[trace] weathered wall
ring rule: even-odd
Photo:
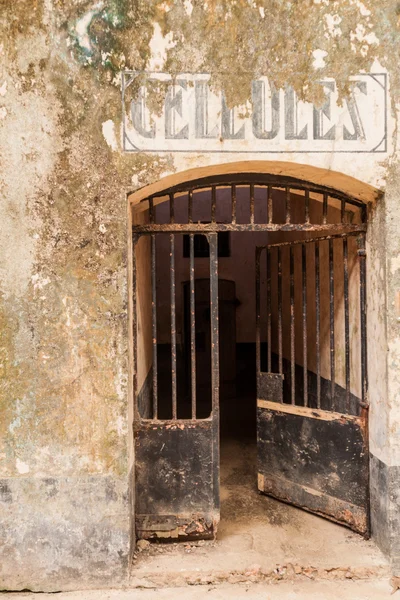
[[[290,83],[301,98],[321,100],[320,77],[334,76],[341,94],[346,92],[348,76],[364,71],[386,69],[390,75],[389,152],[383,155],[363,154],[292,154],[289,147],[278,159],[336,170],[383,189],[389,176],[384,229],[386,237],[388,276],[388,430],[397,452],[386,460],[395,468],[390,472],[394,483],[399,464],[397,426],[400,391],[398,368],[399,341],[394,302],[398,278],[398,176],[394,161],[395,104],[399,90],[398,3],[391,0],[292,1],[230,1],[104,0],[98,3],[81,0],[0,1],[0,188],[1,200],[0,275],[1,370],[0,423],[0,502],[3,545],[0,549],[0,585],[12,589],[62,589],[115,584],[126,581],[130,532],[128,439],[130,434],[128,379],[127,242],[126,191],[187,168],[240,160],[241,154],[123,153],[119,134],[121,121],[120,69],[158,68],[174,73],[192,71],[210,72],[215,89],[224,88],[229,106],[247,100],[252,78],[266,73],[278,88]],[[390,507],[393,525],[399,514],[393,494]],[[152,100],[156,109],[161,105],[156,94]],[[260,157],[246,153],[248,161]]]

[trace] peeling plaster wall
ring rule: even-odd
[[[229,106],[247,101],[252,78],[267,73],[277,88],[290,83],[302,99],[321,101],[320,78],[334,76],[341,94],[346,94],[348,75],[384,68],[390,75],[389,151],[385,156],[329,154],[282,154],[279,159],[301,164],[339,171],[382,189],[389,180],[381,231],[387,248],[381,269],[387,268],[388,343],[386,364],[388,373],[387,448],[379,457],[385,462],[391,529],[399,523],[400,505],[395,496],[396,470],[400,464],[399,422],[400,386],[398,367],[400,350],[395,293],[399,287],[398,236],[399,211],[395,108],[399,90],[399,5],[391,0],[304,0],[289,2],[214,0],[210,2],[99,0],[43,0],[0,2],[0,181],[1,207],[0,264],[0,476],[1,536],[5,542],[0,549],[0,586],[10,589],[56,590],[112,585],[127,581],[130,530],[128,441],[131,430],[128,414],[128,332],[126,192],[188,168],[261,157],[251,154],[125,154],[121,150],[120,70],[159,68],[171,73],[209,71],[214,89],[224,88]],[[160,110],[163,94],[152,97],[155,110]],[[389,550],[400,557],[394,540]]]

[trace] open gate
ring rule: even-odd
[[[219,516],[219,395],[218,256],[219,237],[244,232],[265,235],[265,242],[278,241],[260,246],[256,252],[258,452],[259,490],[349,526],[362,533],[368,533],[368,473],[365,293],[365,248],[366,212],[363,203],[329,188],[286,177],[241,173],[227,176],[216,175],[168,188],[140,198],[132,207],[133,263],[133,353],[135,526],[137,538],[179,539],[215,537]],[[185,248],[188,270],[185,280],[176,283],[177,248]],[[159,272],[169,277],[169,292],[162,299],[156,290]],[[179,332],[176,302],[180,295],[184,310],[184,332]],[[195,274],[196,256],[208,261],[208,273]],[[209,364],[209,381],[200,377],[196,367]],[[162,322],[168,326],[167,344],[159,332]],[[297,241],[281,242],[284,235]],[[208,388],[210,399],[204,400]],[[185,368],[180,370],[184,355]]]
[[[258,487],[261,492],[346,525],[362,534],[369,534],[368,509],[368,442],[366,388],[365,255],[365,238],[363,233],[335,235],[258,247],[256,251],[257,353],[257,413]],[[261,320],[266,323],[266,345],[261,344]],[[262,282],[266,283],[264,299],[261,290]]]

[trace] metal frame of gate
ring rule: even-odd
[[[222,231],[241,232],[300,232],[312,234],[326,234],[325,240],[357,234],[362,242],[365,238],[366,224],[366,207],[362,202],[330,188],[287,177],[242,173],[236,175],[207,177],[187,184],[179,184],[143,200],[131,210],[148,211],[148,222],[132,226],[133,246],[133,321],[134,421],[136,478],[136,530],[139,537],[158,538],[211,537],[215,535],[219,517],[219,405],[218,330],[218,274],[217,233]],[[196,234],[207,235],[210,247],[210,295],[212,350],[212,410],[209,419],[198,419],[196,415],[196,380],[194,238]],[[175,249],[175,236],[182,233],[190,235],[190,314],[191,418],[178,419],[177,400]],[[143,418],[138,408],[138,391],[137,368],[138,362],[137,331],[138,321],[135,249],[142,236],[151,236],[152,340],[153,349],[151,418]],[[171,362],[172,419],[160,419],[158,414],[160,389],[158,384],[157,355],[156,235],[169,235],[170,250]],[[211,467],[206,473],[189,461],[185,473],[186,485],[175,485],[173,493],[180,496],[179,500],[159,497],[157,490],[169,490],[160,480],[166,473],[160,467],[160,449],[170,443],[179,445],[179,454],[166,460],[183,460],[185,453],[203,452],[209,443],[213,449],[208,455]],[[366,416],[367,399],[365,300],[365,261],[362,261],[362,284],[360,289],[362,306],[362,367],[363,371],[362,404]],[[200,194],[210,198],[210,222],[196,222],[193,217],[193,205]],[[230,222],[216,222],[219,190],[229,193],[231,207]],[[247,223],[239,223],[237,219],[237,194],[239,187],[248,190],[249,218]],[[285,212],[284,220],[275,219],[273,194],[275,189],[284,194]],[[186,200],[188,217],[184,222],[177,222],[175,216],[175,201],[183,196]],[[299,223],[293,217],[293,199],[303,197],[304,217]],[[192,503],[192,497],[204,477],[211,483],[212,495],[199,494]],[[164,202],[169,202],[169,218],[167,222],[158,222],[156,206]],[[317,223],[310,218],[310,203],[315,200],[321,203],[321,217]],[[329,222],[328,213],[332,202],[340,212],[340,222]],[[257,207],[261,202],[266,208],[266,222],[257,222]],[[189,476],[192,469],[197,470],[198,479],[194,481]],[[358,252],[365,258],[365,247],[362,243]],[[354,212],[358,214],[360,223],[353,223]],[[331,365],[334,365],[334,338],[333,343]],[[257,354],[257,370],[261,358]],[[182,432],[197,432],[193,435]],[[153,443],[148,441],[153,436]]]

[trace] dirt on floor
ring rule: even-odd
[[[221,519],[216,540],[165,544],[139,541],[132,567],[131,585],[139,587],[168,587],[185,585],[251,582],[298,582],[310,580],[362,580],[391,577],[387,561],[373,542],[341,526],[258,493],[257,489],[256,456],[255,444],[251,440],[225,439],[221,445]]]

